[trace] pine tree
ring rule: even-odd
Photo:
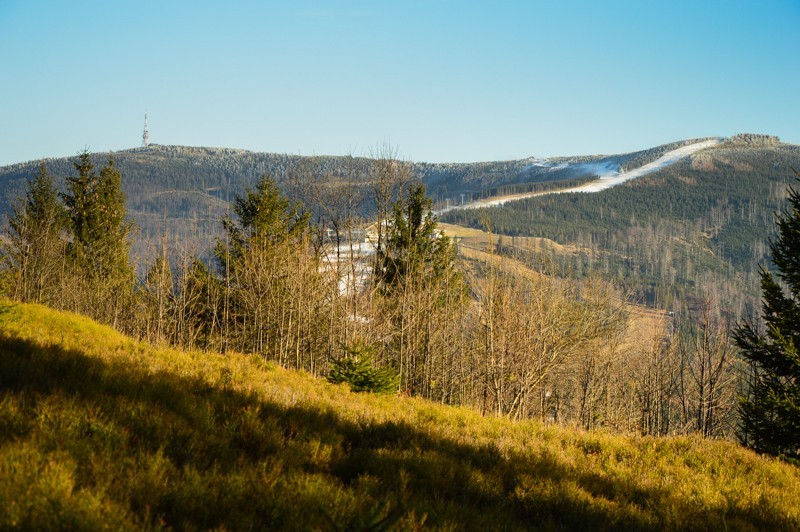
[[[282,195],[275,181],[268,176],[262,176],[257,183],[255,190],[246,189],[244,196],[237,196],[234,203],[234,212],[238,219],[238,224],[229,218],[223,219],[223,225],[228,237],[227,248],[225,243],[218,243],[215,253],[221,268],[226,268],[226,253],[230,253],[235,259],[248,248],[256,245],[265,246],[273,245],[296,238],[304,232],[308,225],[309,216],[299,214],[299,208]]]
[[[65,241],[66,218],[64,208],[59,199],[55,184],[44,163],[41,163],[39,172],[29,184],[25,202],[20,206],[13,209],[9,221],[9,233],[4,252],[4,262],[11,275],[11,293],[17,300],[47,303],[54,303],[53,299],[58,291]]]
[[[734,332],[734,338],[752,369],[749,396],[742,399],[740,406],[742,437],[744,443],[760,452],[781,456],[793,460],[800,460],[800,318],[800,196],[796,190],[789,188],[789,207],[777,219],[778,239],[769,243],[779,282],[767,269],[761,268],[762,308],[765,327],[761,328],[751,322],[744,322]]]
[[[375,272],[375,281],[382,296],[379,300],[383,315],[392,326],[392,338],[386,345],[400,374],[401,388],[411,394],[418,394],[433,398],[435,385],[434,371],[447,347],[447,341],[438,333],[452,317],[458,315],[466,302],[466,289],[461,273],[455,266],[455,249],[449,238],[439,231],[437,219],[431,211],[432,201],[426,197],[424,185],[415,185],[405,200],[401,198],[394,204],[391,218],[387,221],[386,248],[378,250]]]

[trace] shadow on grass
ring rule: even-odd
[[[464,529],[580,529],[716,528],[732,522],[764,528],[789,528],[789,524],[766,511],[732,509],[724,516],[672,498],[666,491],[613,481],[603,475],[566,465],[558,456],[503,453],[495,445],[476,446],[435,437],[406,422],[358,423],[345,420],[335,413],[298,405],[289,407],[205,381],[200,377],[185,377],[166,372],[150,373],[144,364],[107,362],[55,346],[44,348],[21,340],[0,338],[0,405],[12,400],[21,413],[4,415],[0,408],[0,447],[31,440],[43,453],[64,452],[77,463],[76,489],[97,490],[127,510],[129,520],[139,526],[167,525],[178,528],[360,529],[418,525]]]

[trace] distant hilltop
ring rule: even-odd
[[[780,141],[779,137],[761,134],[747,133],[739,133],[725,140],[724,143],[727,146],[771,146],[778,145]]]

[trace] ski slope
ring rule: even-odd
[[[596,193],[654,172],[669,166],[682,159],[700,151],[719,144],[722,140],[718,138],[686,145],[666,153],[654,161],[635,169],[622,173],[614,172],[601,177],[596,180],[576,187],[536,192],[508,195],[480,200],[463,205],[453,206],[440,210],[435,214],[442,214],[449,211],[464,209],[473,209],[485,207],[502,205],[509,202],[529,198],[554,194],[573,193]]]

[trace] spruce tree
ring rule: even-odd
[[[776,275],[780,282],[765,268],[761,269],[763,328],[752,322],[744,322],[734,332],[734,338],[752,369],[749,395],[742,399],[740,406],[742,437],[744,443],[759,452],[781,456],[794,461],[800,460],[800,317],[800,196],[796,190],[789,188],[789,207],[777,218],[778,238],[770,243],[772,259],[777,271]]]
[[[426,196],[424,184],[413,187],[406,200],[399,199],[393,206],[392,215],[388,223],[386,248],[378,250],[376,274],[376,280],[388,291],[400,285],[410,276],[422,276],[424,285],[440,279],[451,268],[454,252],[450,239],[437,231],[438,222],[432,211],[432,201]]]
[[[64,202],[69,214],[73,236],[68,251],[77,280],[84,288],[75,304],[76,309],[90,314],[94,317],[115,324],[131,294],[133,286],[133,269],[130,262],[130,239],[131,225],[125,221],[126,214],[125,199],[121,186],[121,174],[111,157],[97,175],[88,153],[84,151],[74,165],[79,175],[66,178],[68,191],[64,196]]]
[[[400,374],[401,388],[411,394],[422,394],[432,398],[436,384],[431,372],[445,347],[436,331],[448,320],[462,309],[466,301],[466,288],[461,273],[455,266],[455,249],[450,239],[439,231],[437,219],[431,210],[432,202],[425,194],[425,188],[422,184],[412,187],[406,200],[401,197],[393,206],[391,218],[387,221],[386,244],[384,249],[378,249],[374,278],[379,292],[383,297],[377,298],[382,314],[393,327],[392,339],[384,343]]]
[[[381,394],[397,393],[399,383],[399,374],[391,368],[382,368],[374,366],[374,347],[358,339],[351,344],[344,346],[344,355],[340,358],[333,360],[327,379],[334,384],[347,383],[353,392],[369,392]]]
[[[229,254],[233,256],[234,263],[247,248],[254,246],[268,247],[298,238],[307,229],[309,216],[299,213],[299,207],[282,195],[275,181],[265,174],[258,181],[255,189],[246,188],[244,196],[236,196],[233,209],[238,219],[238,224],[230,218],[224,218],[223,224],[227,237],[227,242],[218,242],[215,250],[215,254],[221,268],[225,269]]]
[[[289,344],[286,327],[297,326],[296,316],[286,317],[297,309],[298,298],[303,297],[298,291],[300,284],[295,283],[300,273],[299,258],[307,249],[303,239],[307,233],[309,215],[300,213],[299,207],[281,194],[277,183],[267,175],[260,177],[254,189],[246,188],[244,195],[236,197],[233,207],[236,219],[228,217],[222,221],[226,239],[218,241],[214,251],[224,295],[222,304],[221,319],[226,332],[224,336],[225,345],[241,350],[276,356],[282,362]]]

